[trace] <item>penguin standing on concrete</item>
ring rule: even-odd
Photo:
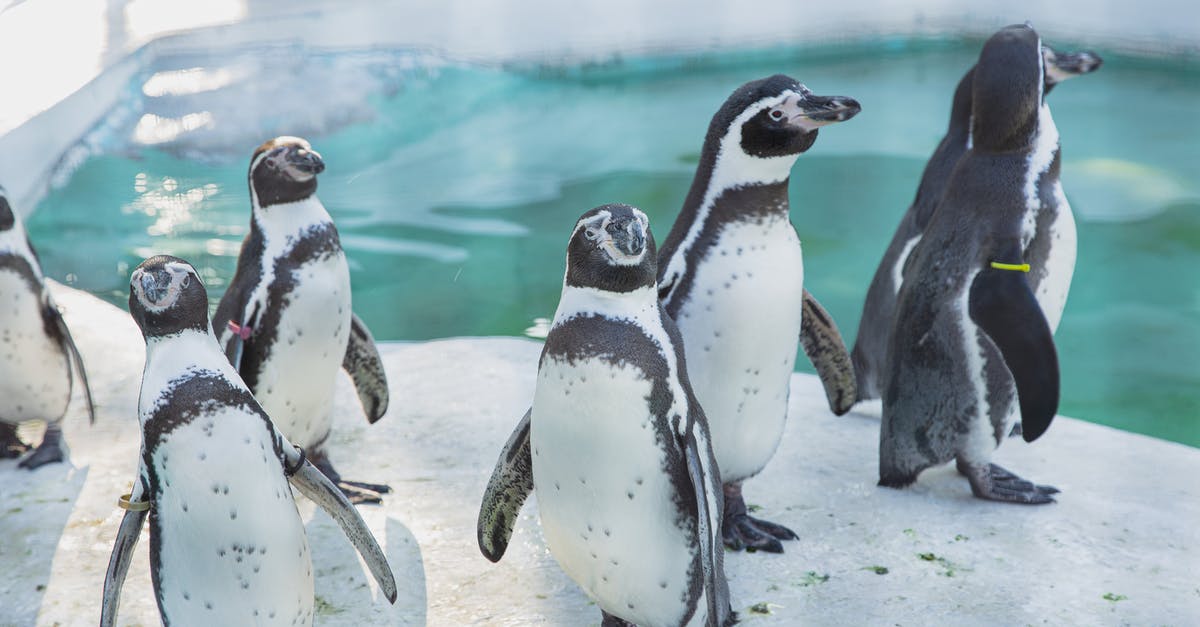
[[[19,217],[9,204],[6,193],[0,187],[0,459],[18,457],[29,449],[17,435],[18,424],[28,421],[45,421],[47,425],[42,441],[33,452],[19,462],[20,467],[32,470],[49,463],[65,460],[62,421],[70,402],[73,385],[72,364],[82,386],[90,422],[94,422],[95,410],[82,359],[61,314],[46,287],[40,263]]]
[[[208,324],[206,291],[193,267],[182,259],[160,255],[144,261],[132,274],[129,308],[146,341],[147,355],[138,406],[143,438],[138,477],[131,493],[119,501],[126,511],[116,539],[105,582],[100,625],[115,624],[121,589],[144,521],[149,516],[151,576],[163,624],[260,625],[312,625],[314,601],[313,573],[304,526],[295,506],[289,482],[329,513],[341,526],[370,569],[386,598],[394,603],[397,593],[391,568],[369,529],[342,492],[278,431],[222,353]]]
[[[986,42],[975,70],[972,87],[971,144],[948,181],[941,203],[911,254],[900,290],[884,375],[879,471],[880,485],[899,488],[913,483],[922,470],[954,459],[978,498],[1029,504],[1049,503],[1057,489],[1027,481],[990,462],[991,453],[1011,429],[1018,405],[1025,439],[1032,442],[1047,429],[1058,408],[1059,371],[1051,327],[1028,278],[1035,259],[1036,227],[1041,206],[1036,183],[1056,159],[1038,121],[1043,111],[1043,52],[1037,32],[1021,24],[1001,30]]]
[[[913,202],[903,217],[876,271],[866,296],[852,354],[859,400],[880,398],[881,373],[886,356],[887,341],[895,314],[896,296],[903,282],[905,265],[912,250],[919,241],[939,201],[954,168],[971,143],[972,84],[975,68],[971,67],[961,79],[954,93],[948,130],[926,165]],[[1057,154],[1037,178],[1038,194],[1042,207],[1039,213],[1036,241],[1048,243],[1054,239],[1061,267],[1070,259],[1073,267],[1075,239],[1074,220],[1058,179]],[[1042,44],[1045,65],[1043,98],[1061,81],[1097,70],[1103,61],[1094,52],[1064,53]],[[1032,276],[1040,303],[1050,319],[1052,332],[1056,327],[1065,299],[1055,303],[1048,302],[1053,283],[1061,283],[1063,267],[1043,270],[1039,265],[1039,272]],[[1039,144],[1058,147],[1057,131],[1044,99],[1039,118]],[[1053,274],[1043,294],[1036,289],[1042,279]],[[1070,270],[1066,270],[1065,282],[1070,283]]]
[[[480,550],[493,562],[504,555],[519,509],[531,491],[537,490],[539,514],[548,547],[562,568],[601,607],[604,626],[637,624],[645,627],[693,625],[720,627],[733,622],[718,535],[722,518],[719,476],[703,411],[692,392],[678,332],[657,299],[654,243],[645,214],[627,205],[603,205],[582,215],[570,238],[562,297],[540,360],[534,402],[503,450],[482,501],[477,527]]]
[[[832,320],[803,287],[803,262],[799,238],[789,218],[788,176],[798,156],[814,145],[819,127],[850,119],[861,110],[851,98],[817,96],[793,78],[777,75],[742,85],[727,100],[711,121],[691,190],[659,256],[659,294],[666,311],[675,321],[682,336],[692,382],[711,425],[715,453],[725,484],[724,542],[731,548],[783,552],[780,540],[797,538],[787,527],[749,516],[742,494],[742,481],[760,472],[778,447],[784,428],[794,358],[799,340],[821,376],[833,412],[846,412],[857,397],[850,357]]]
[[[263,144],[253,154],[249,172],[252,212],[250,232],[244,241],[233,280],[221,300],[214,317],[214,330],[231,362],[283,434],[305,450],[310,460],[345,491],[353,502],[379,502],[381,494],[390,491],[389,486],[342,480],[324,450],[333,425],[333,397],[339,367],[350,373],[369,422],[374,423],[387,412],[388,392],[384,368],[368,328],[352,313],[350,274],[335,225],[316,194],[317,175],[324,170],[324,162],[304,139],[280,136]]]

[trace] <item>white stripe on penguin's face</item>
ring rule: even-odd
[[[586,238],[606,253],[609,261],[613,264],[621,266],[636,266],[641,264],[644,259],[647,247],[643,247],[637,255],[631,255],[621,250],[614,244],[612,236],[608,229],[613,220],[611,212],[603,210],[594,215],[579,221],[572,234],[572,240],[582,229]],[[648,218],[643,212],[633,207],[635,220],[628,223],[625,228],[630,236],[634,235],[635,231],[640,231],[640,235],[645,238],[648,228]]]
[[[720,142],[712,173],[703,200],[695,218],[675,253],[668,261],[663,284],[673,283],[684,274],[687,254],[698,239],[704,228],[716,200],[725,190],[742,186],[775,184],[787,179],[800,153],[770,157],[760,157],[747,153],[742,146],[742,129],[745,123],[764,110],[779,108],[782,116],[787,114],[781,107],[786,102],[798,103],[809,91],[802,85],[796,90],[789,90],[777,95],[764,98],[750,105],[731,122]]]
[[[141,268],[136,269],[131,276],[131,288],[134,292],[140,304],[146,311],[158,313],[170,308],[175,304],[184,288],[188,287],[195,274],[193,269],[188,265],[177,262],[171,262],[164,265],[164,269],[170,274],[170,280],[167,286],[158,285],[153,276],[149,275]],[[194,280],[199,280],[198,275]]]

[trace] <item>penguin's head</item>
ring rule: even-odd
[[[166,255],[158,255],[144,260],[132,273],[130,283],[129,312],[147,339],[175,334],[186,330],[209,331],[207,293],[194,267],[183,259]]]
[[[257,148],[252,157],[249,172],[249,177],[252,195],[258,206],[263,208],[276,204],[293,202],[305,199],[315,193],[317,186],[316,176],[324,170],[325,165],[319,153],[313,150],[307,141],[299,137],[281,136],[265,142]]]
[[[13,211],[7,198],[6,190],[0,186],[0,233],[8,231],[14,227],[16,219]]]
[[[750,157],[765,158],[799,155],[814,144],[819,127],[851,119],[861,110],[859,103],[851,98],[839,96],[817,96],[797,80],[781,74],[746,83],[734,91],[714,117],[710,125],[706,145],[718,147],[722,153],[736,150]]]
[[[1071,53],[1059,51],[1043,43],[1042,49],[1044,68],[1044,93],[1048,93],[1057,84],[1074,77],[1090,73],[1096,70],[1102,65],[1103,61],[1099,55],[1091,51],[1086,51]]]
[[[645,214],[637,208],[622,204],[607,204],[593,209],[583,214],[576,223],[567,248],[567,269],[565,281],[568,286],[587,287],[614,292],[626,292],[655,285],[656,269],[656,246]]]
[[[986,152],[1003,152],[1020,150],[1030,145],[1036,135],[1043,90],[1043,55],[1041,41],[1036,31],[1027,24],[1005,27],[990,37],[984,45],[974,71],[972,90],[972,120],[971,133],[975,150]]]

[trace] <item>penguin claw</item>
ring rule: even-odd
[[[736,551],[745,550],[749,552],[762,551],[772,553],[784,553],[781,540],[799,539],[797,535],[791,530],[781,525],[749,516],[747,506],[742,496],[740,483],[726,484],[723,489],[725,500],[725,510],[722,525],[722,538],[727,548]]]
[[[746,517],[755,527],[779,540],[796,540],[800,538],[794,531],[784,526],[765,520],[752,517],[747,515]]]
[[[975,496],[982,499],[1022,504],[1046,504],[1056,502],[1052,495],[1061,491],[1052,486],[1034,484],[995,464],[984,466],[964,467],[960,463],[960,471],[967,476]]]
[[[44,465],[58,462],[62,462],[65,458],[62,448],[57,442],[53,443],[45,443],[36,448],[34,452],[19,462],[18,466],[32,471]]]
[[[723,540],[728,548],[735,551],[745,550],[750,553],[761,551],[772,553],[783,553],[784,550],[780,539],[758,526],[757,521],[748,515],[743,514],[726,520],[722,530]],[[773,526],[786,530],[778,525]]]
[[[324,451],[317,451],[309,455],[309,461],[338,487],[352,504],[378,504],[382,502],[381,495],[392,492],[390,486],[383,484],[376,484],[346,480],[342,478],[340,474],[332,465]]]
[[[377,484],[346,480],[342,479],[339,484],[341,486],[347,486],[361,490],[372,492],[378,494],[387,494],[392,492],[392,488],[385,484]]]
[[[361,488],[348,482],[339,482],[336,484],[346,497],[349,502],[356,505],[363,504],[382,504],[382,496],[377,492]]]

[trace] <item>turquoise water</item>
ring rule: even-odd
[[[249,216],[245,171],[253,146],[276,133],[304,134],[327,159],[319,194],[338,224],[351,259],[355,307],[380,339],[413,340],[462,335],[517,335],[554,313],[563,271],[565,238],[579,213],[602,202],[623,201],[645,209],[660,240],[666,234],[687,190],[708,120],[733,88],[751,79],[782,71],[799,79],[819,94],[853,96],[864,108],[855,120],[823,130],[814,148],[798,160],[791,183],[793,218],[804,243],[807,287],[823,301],[852,343],[866,286],[900,216],[912,198],[922,167],[944,131],[953,87],[978,52],[978,41],[877,42],[849,47],[757,51],[733,55],[643,59],[572,68],[463,66],[403,53],[306,57],[304,82],[252,57],[173,59],[159,70],[225,70],[226,85],[208,92],[164,95],[149,73],[130,87],[130,101],[100,126],[28,223],[49,275],[124,305],[129,270],[150,253],[167,252],[188,258],[203,272],[214,303],[231,275]],[[1062,413],[1200,447],[1200,187],[1198,180],[1200,65],[1193,62],[1126,58],[1100,51],[1107,61],[1100,71],[1059,86],[1049,98],[1063,142],[1063,183],[1079,223],[1079,257],[1070,299],[1057,337],[1063,373]],[[146,114],[178,119],[199,112],[202,128],[173,137],[145,139]]]

